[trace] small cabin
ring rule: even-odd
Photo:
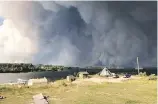
[[[81,79],[85,78],[88,78],[89,73],[87,72],[79,72],[78,74],[79,78],[83,78]]]
[[[67,81],[71,82],[75,80],[75,77],[73,75],[69,75],[68,77],[67,75]]]

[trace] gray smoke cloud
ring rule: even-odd
[[[48,64],[65,65],[79,66],[96,65],[109,65],[114,64],[120,66],[131,66],[135,67],[136,63],[136,58],[138,55],[140,62],[140,66],[156,66],[157,61],[156,57],[157,53],[157,2],[152,1],[146,2],[140,1],[142,2],[135,1],[131,2],[123,1],[122,2],[106,1],[99,2],[95,1],[81,1],[83,2],[75,1],[29,1],[21,2],[0,2],[0,16],[3,16],[6,20],[11,22],[4,22],[2,26],[7,28],[1,30],[3,35],[0,34],[0,62],[28,62]],[[8,33],[7,38],[5,39],[3,38],[7,36],[4,34],[8,29],[12,30],[13,29],[17,31]],[[16,40],[16,43],[11,41]],[[4,45],[5,42],[9,45]],[[12,27],[9,26],[13,23]]]

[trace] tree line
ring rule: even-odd
[[[0,72],[2,73],[11,72],[15,73],[13,72],[27,72],[42,71],[60,71],[64,69],[64,66],[60,66],[50,65],[41,65],[43,64],[34,65],[30,63],[31,64],[17,63],[13,63],[15,64],[9,63],[1,63],[0,66]]]
[[[76,67],[67,67],[55,65],[44,65],[42,64],[34,65],[30,63],[26,64],[27,63],[0,63],[0,73],[13,73],[26,72],[30,72],[45,71],[58,71],[69,70],[74,69],[81,70],[82,68]],[[137,75],[137,70],[133,68],[118,68],[120,69],[112,68],[113,69],[108,68],[111,72],[118,73],[133,73],[131,74],[136,73]],[[156,73],[157,75],[157,68],[153,67],[154,68],[144,68],[139,71],[144,72],[146,72],[148,74],[154,73],[154,74]],[[91,66],[87,67],[83,68],[84,69],[81,71],[86,70],[91,70],[90,72],[94,70],[94,73],[96,69],[97,69],[101,71],[104,67],[103,66],[99,66],[93,67],[95,66]]]

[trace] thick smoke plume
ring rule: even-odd
[[[48,2],[44,1],[38,1],[12,2],[6,1],[8,2],[0,2],[0,16],[5,18],[0,28],[0,62],[27,62],[48,64],[67,65],[79,66],[96,65],[106,65],[108,66],[114,64],[120,66],[131,66],[135,67],[136,63],[136,57],[139,57],[140,61],[140,66],[156,66],[157,46],[157,2],[151,1],[147,2],[125,2],[127,1],[121,2],[108,1],[96,2],[84,1],[80,2],[76,1],[71,1],[67,2],[61,1],[52,1]]]

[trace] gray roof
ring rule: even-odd
[[[85,75],[89,74],[89,73],[85,71],[86,72],[78,72],[78,74],[87,74]]]

